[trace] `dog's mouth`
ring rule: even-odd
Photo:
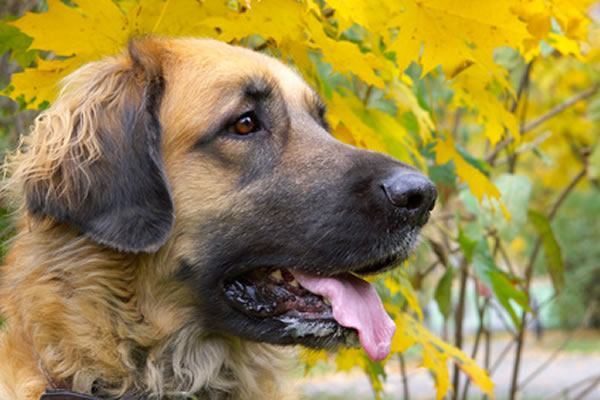
[[[322,347],[323,343],[357,347],[360,343],[372,360],[383,360],[389,353],[395,325],[384,309],[381,301],[374,288],[370,283],[351,273],[344,273],[332,276],[324,276],[303,272],[293,269],[265,268],[254,269],[226,281],[224,287],[225,298],[232,307],[249,317],[258,320],[272,319],[281,323],[286,334],[305,344],[318,343],[317,347]]]

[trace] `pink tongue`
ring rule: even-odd
[[[392,338],[396,328],[394,323],[385,311],[381,301],[374,287],[368,282],[350,274],[334,277],[322,277],[296,272],[292,273],[303,287],[313,293],[323,296],[331,302],[335,320],[342,326],[356,329],[362,346],[371,359],[375,361],[383,360],[389,354]]]

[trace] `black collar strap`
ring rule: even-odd
[[[60,389],[47,389],[40,398],[40,400],[101,400],[96,397],[84,394],[66,390]]]
[[[40,398],[40,400],[103,400],[97,397],[81,393],[67,390],[63,389],[47,388]],[[147,397],[129,392],[119,399],[121,400],[147,400]]]

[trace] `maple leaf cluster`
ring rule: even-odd
[[[566,141],[592,146],[599,140],[594,118],[581,118],[587,110],[573,108],[552,129],[560,134],[546,136],[539,126],[527,127],[523,120],[522,97],[524,87],[533,79],[537,85],[529,92],[529,113],[541,114],[576,88],[588,87],[599,80],[600,31],[590,17],[591,0],[375,0],[262,0],[258,1],[134,0],[78,0],[71,2],[48,0],[45,12],[31,13],[10,22],[0,22],[0,37],[6,38],[6,47],[24,69],[14,75],[5,93],[27,108],[43,108],[55,98],[60,80],[83,64],[121,51],[131,37],[143,34],[209,37],[265,51],[295,66],[327,101],[332,132],[340,139],[357,146],[386,152],[431,173],[440,188],[442,198],[460,182],[469,188],[460,195],[467,208],[480,215],[486,208],[496,227],[504,227],[511,218],[515,227],[528,216],[510,200],[530,190],[532,185],[516,179],[493,182],[490,171],[498,153],[507,148],[513,155],[534,147],[560,163],[577,163]],[[404,272],[396,272],[381,281],[388,298],[386,305],[399,326],[392,350],[398,354],[417,344],[422,347],[422,362],[435,378],[438,400],[450,390],[447,361],[454,360],[482,391],[493,396],[493,385],[488,375],[460,350],[438,339],[424,328],[419,300]],[[527,307],[527,299],[516,291],[511,276],[490,264],[488,243],[464,230],[457,240],[465,253],[474,254],[469,260],[479,264],[481,276],[516,322],[517,318],[511,302]],[[346,350],[337,355],[337,366],[344,370],[358,364],[366,369],[378,394],[385,371],[356,350]],[[541,179],[548,187],[568,181],[568,176],[549,164],[538,165],[529,155],[524,164],[535,165]],[[324,352],[305,353],[305,362],[310,366],[327,357]],[[439,295],[446,298],[451,276],[445,275]],[[494,219],[493,209],[500,209],[504,222]],[[401,298],[405,309],[400,312],[395,298]],[[488,153],[487,157],[472,157],[472,152]],[[530,75],[529,71],[535,59],[536,67]]]

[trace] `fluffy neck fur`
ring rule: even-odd
[[[31,226],[26,223],[14,242],[2,272],[0,302],[8,329],[0,334],[0,348],[10,342],[22,344],[22,363],[17,359],[12,368],[36,364],[37,376],[29,379],[43,381],[48,386],[69,386],[76,391],[117,398],[125,393],[149,394],[161,398],[176,395],[194,395],[204,399],[255,399],[284,398],[277,381],[283,367],[281,352],[272,346],[242,341],[238,338],[210,335],[194,319],[194,309],[186,288],[171,277],[175,262],[173,246],[167,244],[164,249],[151,256],[132,256],[101,248],[63,226],[41,223]],[[0,372],[0,399],[3,392],[11,393],[10,384]],[[12,357],[16,351],[4,349]]]

